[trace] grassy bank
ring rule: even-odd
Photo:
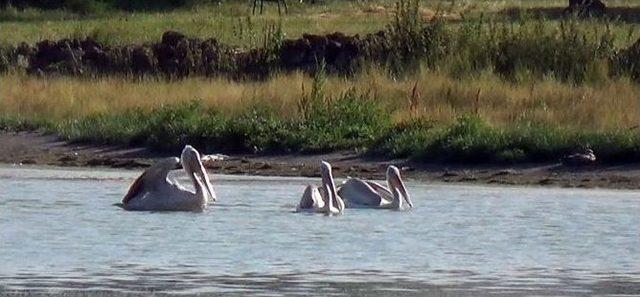
[[[451,124],[439,125],[418,120],[393,124],[387,113],[368,99],[347,94],[317,109],[313,116],[296,119],[282,118],[267,110],[254,108],[236,116],[223,115],[213,110],[202,110],[201,105],[195,101],[189,104],[160,107],[147,112],[138,109],[121,113],[99,114],[62,122],[5,117],[0,118],[0,129],[14,130],[39,129],[55,133],[65,139],[82,143],[136,145],[146,146],[155,150],[177,153],[186,144],[191,144],[206,152],[241,153],[315,153],[342,150],[350,150],[374,156],[397,157],[408,157],[416,161],[476,164],[501,164],[557,161],[561,156],[587,144],[594,149],[601,163],[640,162],[640,137],[635,130],[581,131],[528,122],[522,122],[507,126],[491,125],[478,116],[468,115],[457,118]]]
[[[271,47],[266,56],[248,52],[225,51],[232,59],[258,57],[263,63],[240,66],[213,59],[193,48],[179,59],[173,54],[162,61],[152,48],[177,52],[178,46],[165,44],[142,45],[137,48],[149,60],[141,76],[133,74],[128,56],[110,64],[115,70],[105,73],[78,62],[73,51],[70,60],[55,60],[48,75],[15,66],[0,76],[0,128],[8,130],[42,129],[72,141],[147,146],[157,150],[176,151],[188,142],[207,151],[256,153],[323,152],[345,149],[391,157],[409,157],[423,161],[462,162],[516,162],[551,161],[580,146],[590,145],[604,163],[640,160],[640,138],[636,128],[640,122],[639,43],[633,46],[638,34],[627,21],[566,19],[558,20],[523,15],[498,17],[509,1],[487,2],[482,6],[462,6],[458,1],[444,10],[466,16],[464,20],[431,21],[423,8],[404,1],[397,14],[387,13],[384,2],[374,9],[352,2],[329,2],[325,5],[293,7],[292,14],[278,18],[282,30],[314,30],[293,21],[298,17],[309,18],[304,12],[324,14],[322,6],[350,22],[361,17],[376,22],[375,30],[385,28],[384,33],[359,37],[342,37],[357,49],[342,47],[343,53],[357,53],[353,59],[324,50],[327,40],[318,47],[308,46],[305,40],[280,41],[279,47]],[[238,19],[232,4],[221,4],[220,19],[231,18],[245,22],[243,33],[236,35],[238,27],[216,27],[206,22],[199,27],[184,23],[152,24],[144,34],[154,34],[155,30],[176,29],[198,36],[218,33],[206,31],[212,28],[230,36],[231,43],[255,48],[257,38],[254,19]],[[106,15],[81,16],[62,11],[63,23],[94,21],[101,28],[115,16],[155,19],[149,12],[110,12]],[[257,80],[243,79],[217,72],[203,74],[204,60],[229,66],[232,71],[251,69],[268,70]],[[155,16],[187,20],[210,18],[213,5],[158,12]],[[134,20],[117,38],[101,37],[110,45],[150,40],[138,33],[140,22]],[[185,67],[187,75],[178,79],[159,65],[168,61]],[[332,31],[361,32],[374,28],[340,27],[340,22],[327,21]],[[303,63],[284,61],[302,52],[308,59]],[[26,24],[39,23],[27,18],[28,11],[14,13]],[[339,71],[338,65],[356,66],[358,71]],[[326,62],[306,63],[321,55]],[[63,43],[62,54],[71,51],[69,43]],[[96,35],[83,28],[76,35]],[[57,12],[30,11],[35,14],[51,15]],[[268,14],[257,18],[276,20],[276,16]],[[18,66],[25,61],[18,58],[11,62]],[[115,54],[124,52],[106,45]],[[495,14],[485,18],[479,11]],[[34,37],[26,32],[24,38]]]
[[[454,119],[466,114],[478,115],[493,125],[508,125],[518,121],[541,123],[577,130],[597,131],[634,128],[640,121],[640,85],[627,79],[608,79],[595,84],[572,85],[551,78],[515,83],[509,82],[490,72],[468,78],[454,78],[445,73],[433,72],[426,67],[402,81],[388,76],[384,70],[374,69],[350,78],[328,76],[324,78],[322,91],[325,97],[334,98],[351,90],[370,98],[383,106],[395,124],[415,118],[438,124],[448,124]],[[83,79],[64,77],[42,79],[20,75],[0,75],[0,107],[3,113],[7,114],[61,121],[105,113],[121,113],[135,108],[147,112],[161,106],[186,104],[194,100],[200,101],[204,109],[212,109],[221,114],[235,116],[257,106],[267,109],[282,118],[299,118],[302,112],[298,107],[302,98],[310,96],[314,79],[301,73],[280,74],[266,81],[254,82],[241,82],[222,79],[192,78],[178,81],[152,80],[132,81],[125,78]]]
[[[460,80],[428,70],[421,71],[409,81],[394,81],[382,70],[372,70],[350,79],[319,75],[312,78],[302,74],[284,74],[264,82],[236,82],[217,79],[189,79],[176,82],[157,80],[134,82],[124,79],[81,80],[69,78],[38,79],[16,75],[3,76],[0,107],[4,110],[0,125],[5,129],[43,129],[73,141],[147,146],[164,151],[176,151],[187,142],[209,151],[256,153],[322,152],[346,149],[387,156],[408,157],[424,161],[465,162],[512,162],[551,161],[582,145],[590,144],[603,162],[637,161],[639,157],[640,143],[636,125],[640,120],[639,106],[640,86],[628,80],[608,80],[598,84],[577,86],[553,80],[532,80],[527,84],[506,82],[492,73]]]

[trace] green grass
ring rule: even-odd
[[[286,152],[297,152],[312,153],[365,147],[374,140],[377,133],[390,125],[390,118],[380,105],[366,97],[352,92],[347,92],[336,98],[324,98],[320,101],[314,99],[312,114],[296,119],[287,119],[280,117],[266,107],[255,106],[238,115],[229,116],[205,109],[197,100],[187,104],[166,106],[147,112],[140,110],[134,110],[116,114],[98,114],[79,119],[64,121],[53,125],[53,132],[70,141],[132,145],[144,145],[157,150],[174,152],[179,150],[187,143],[212,151],[255,153]],[[12,127],[21,127],[14,123]]]
[[[437,163],[494,164],[556,161],[563,155],[585,145],[592,146],[601,163],[612,163],[640,161],[640,136],[636,131],[624,130],[601,132],[583,132],[530,123],[522,123],[508,127],[493,127],[478,117],[469,115],[463,116],[446,126],[435,126],[426,122],[415,122],[408,124],[392,124],[387,113],[380,109],[367,109],[363,114],[363,98],[348,94],[325,105],[325,110],[307,119],[285,119],[257,107],[235,117],[224,116],[212,111],[202,112],[201,107],[197,102],[183,105],[167,106],[148,112],[139,110],[113,115],[102,114],[55,124],[45,121],[34,122],[0,117],[0,126],[4,129],[31,129],[40,127],[73,142],[133,145],[143,145],[155,150],[176,153],[187,143],[208,152],[245,153],[310,153],[351,150],[389,157],[407,157],[417,161]]]
[[[437,128],[418,123],[395,128],[386,136],[372,153],[385,154],[390,153],[395,156],[408,157],[421,161],[457,163],[512,163],[553,161],[577,148],[589,145],[595,150],[600,162],[610,163],[636,161],[640,160],[640,136],[636,131],[626,130],[618,130],[602,132],[591,132],[577,131],[528,122],[521,123],[506,127],[493,127],[478,117],[469,115],[458,118],[451,126]]]
[[[367,5],[353,2],[330,1],[325,5],[309,6],[293,2],[289,3],[290,13],[285,16],[279,16],[272,3],[267,3],[265,9],[266,13],[262,15],[251,15],[251,8],[247,2],[238,2],[232,1],[219,5],[205,5],[158,12],[140,11],[131,12],[123,11],[113,11],[92,15],[81,15],[62,10],[44,11],[33,9],[22,11],[12,9],[0,11],[0,44],[18,44],[22,42],[33,43],[45,39],[56,40],[66,38],[92,36],[107,44],[134,44],[158,41],[163,32],[170,30],[176,30],[195,37],[206,38],[214,37],[227,44],[249,48],[257,45],[262,34],[271,26],[278,23],[282,25],[285,34],[294,39],[305,33],[325,33],[337,31],[353,34],[371,32],[383,27],[389,18],[384,16],[372,17],[361,13],[361,8]]]
[[[108,44],[135,44],[157,41],[163,32],[170,30],[180,31],[190,36],[205,38],[214,37],[227,44],[248,48],[258,44],[258,37],[274,23],[280,23],[287,38],[298,38],[304,33],[322,34],[338,31],[348,34],[363,34],[378,31],[393,18],[394,0],[380,0],[369,2],[327,0],[315,5],[289,0],[290,14],[279,16],[273,3],[267,3],[264,15],[253,15],[248,1],[225,1],[218,5],[207,1],[185,1],[186,5],[166,10],[128,10],[98,9],[92,13],[79,13],[69,9],[45,10],[30,8],[23,10],[12,8],[0,10],[0,44],[34,43],[44,39],[56,40],[67,38],[93,36]],[[551,19],[551,24],[557,24],[557,15],[567,3],[562,0],[540,1],[467,1],[434,0],[422,2],[423,10],[451,12],[461,16],[466,21],[487,18],[506,23],[538,15]],[[627,0],[609,1],[607,5],[620,7],[618,14],[637,16],[640,6],[636,1]],[[622,33],[632,29],[640,20],[623,17],[620,23],[611,28]],[[597,21],[587,26],[592,28],[602,25]],[[376,12],[381,7],[382,12]]]

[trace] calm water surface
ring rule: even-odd
[[[414,295],[455,296],[640,296],[640,193],[628,191],[481,187],[407,182],[416,208],[408,212],[349,209],[340,217],[293,213],[304,185],[314,179],[212,176],[220,203],[202,213],[127,212],[111,205],[119,201],[138,172],[0,167],[0,293],[20,292],[81,294],[104,291],[121,294],[157,292],[162,293],[190,293],[281,295],[325,295],[336,294],[392,296]]]

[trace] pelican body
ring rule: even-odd
[[[392,165],[388,167],[386,174],[387,180],[387,187],[375,182],[362,180],[355,178],[351,178],[344,183],[338,190],[338,195],[344,199],[347,208],[365,208],[388,209],[402,210],[405,206],[412,209],[413,205],[411,199],[401,178],[398,168]]]
[[[324,213],[328,215],[334,215],[341,214],[345,208],[345,204],[341,198],[337,193],[335,183],[333,178],[331,165],[325,161],[321,161],[321,173],[322,183],[320,187],[316,185],[311,185],[307,186],[303,194],[297,209],[300,212],[315,212]]]
[[[181,158],[173,157],[163,159],[159,161],[146,170],[130,187],[128,192],[123,199],[121,204],[117,204],[126,210],[141,211],[202,211],[210,204],[216,202],[216,196],[206,172],[201,161],[200,154],[192,147],[188,145],[182,151]],[[195,191],[191,191],[185,188],[176,181],[168,179],[168,173],[172,170],[182,168],[184,169],[187,175],[193,183]]]

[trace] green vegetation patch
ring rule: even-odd
[[[348,92],[338,97],[330,99],[324,104],[315,107],[313,113],[301,118],[285,119],[279,117],[265,108],[255,107],[237,116],[226,116],[204,108],[196,101],[186,105],[166,106],[147,112],[136,110],[120,114],[99,114],[80,119],[66,121],[55,126],[55,133],[70,141],[132,145],[144,145],[157,150],[174,152],[179,150],[186,144],[191,144],[209,151],[256,153],[291,152],[320,152],[367,147],[390,122],[388,113],[383,112],[383,108],[364,96],[358,96],[353,92]]]
[[[423,162],[466,163],[514,163],[555,161],[576,148],[588,145],[596,152],[599,162],[610,163],[640,161],[640,135],[634,130],[623,130],[599,132],[581,132],[562,129],[540,124],[524,123],[506,127],[495,127],[475,116],[462,116],[449,125],[437,126],[425,121],[392,124],[388,113],[365,96],[356,96],[354,92],[349,92],[330,101],[310,114],[299,118],[285,119],[266,109],[257,107],[235,116],[225,116],[210,110],[206,110],[196,101],[187,104],[162,107],[151,111],[136,110],[116,115],[101,114],[55,124],[43,120],[33,121],[0,116],[0,129],[7,130],[44,129],[73,142],[146,146],[155,150],[176,153],[186,144],[191,144],[207,152],[244,153],[313,153],[343,150],[355,150],[373,155],[392,157],[406,157]]]
[[[479,117],[467,115],[459,118],[451,125],[444,127],[436,127],[419,122],[394,127],[390,133],[381,138],[380,145],[372,152],[380,154],[389,154],[401,157],[410,157],[418,161],[464,163],[513,163],[554,161],[579,147],[590,146],[596,153],[601,162],[610,163],[635,161],[640,160],[640,136],[636,131],[626,130],[599,132],[580,132],[527,122],[505,127],[495,127],[488,124]]]

